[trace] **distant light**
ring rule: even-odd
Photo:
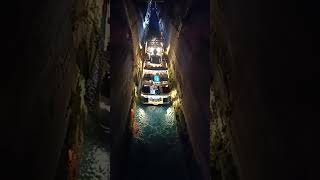
[[[147,28],[146,27],[146,22],[143,22],[143,29]]]

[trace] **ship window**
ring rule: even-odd
[[[168,94],[166,93],[170,93],[170,88],[168,87],[162,87],[162,92]]]
[[[143,86],[142,88],[142,92],[145,93],[149,94],[150,92],[150,87],[148,86]]]

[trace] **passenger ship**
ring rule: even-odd
[[[145,58],[143,64],[143,70],[141,82],[140,87],[140,98],[142,103],[145,104],[157,105],[166,104],[171,104],[171,99],[170,92],[171,90],[169,82],[168,65],[167,59],[164,55],[164,49],[162,40],[157,38],[153,38],[145,43]]]

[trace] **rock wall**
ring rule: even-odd
[[[81,102],[74,107],[70,107],[71,93],[76,93],[74,97],[79,97],[83,96],[77,88],[81,78],[90,76],[90,68],[94,58],[96,45],[94,36],[100,24],[102,1],[74,1],[70,0],[44,1],[36,0],[31,2],[21,1],[10,2],[8,6],[12,15],[9,19],[7,32],[12,35],[5,39],[11,60],[7,67],[1,66],[2,71],[8,79],[4,84],[4,89],[6,96],[2,101],[7,105],[2,108],[5,121],[9,122],[1,127],[4,136],[5,154],[9,155],[4,176],[8,175],[12,179],[18,179],[19,175],[26,179],[54,179],[59,158],[65,140],[70,118],[68,112],[83,108]],[[87,9],[88,13],[81,16],[86,20],[91,18],[93,20],[80,22],[75,19],[78,12]],[[98,10],[91,7],[95,6],[99,6]]]
[[[171,20],[169,27],[170,35],[170,49],[169,58],[171,62],[171,66],[174,68],[173,73],[177,81],[177,89],[182,99],[183,110],[190,139],[194,154],[202,173],[204,179],[209,179],[210,175],[209,168],[209,121],[208,123],[209,104],[209,61],[209,2],[198,3],[189,1],[187,2],[180,2],[182,6],[175,5],[177,9],[173,9],[170,16]],[[207,7],[208,11],[205,10]]]
[[[111,14],[111,37],[110,41],[111,47],[111,114],[111,132],[112,136],[111,155],[111,179],[120,179],[122,174],[122,165],[126,163],[128,132],[128,123],[129,111],[131,103],[133,88],[133,54],[131,32],[127,18],[125,6],[122,1],[111,1],[111,5],[112,9]]]
[[[134,59],[133,66],[133,72],[134,80],[137,84],[138,82],[139,76],[141,76],[142,70],[143,59],[141,54],[140,53],[141,51],[139,46],[140,43],[139,36],[142,25],[140,17],[138,13],[138,8],[134,5],[132,1],[128,0],[126,2],[125,0],[125,5],[126,13],[130,29],[130,36],[132,39],[132,45],[133,61]],[[143,46],[143,44],[140,45]]]
[[[313,109],[316,102],[310,99],[311,94],[315,93],[312,81],[316,71],[309,60],[314,56],[311,24],[313,17],[308,9],[312,8],[304,3],[269,1],[259,1],[213,0],[211,18],[213,20],[211,28],[211,68],[212,72],[211,91],[211,98],[212,146],[213,158],[224,159],[219,154],[213,155],[217,149],[216,140],[224,143],[224,154],[232,154],[234,163],[238,170],[240,178],[244,180],[285,179],[316,179],[314,167],[315,163],[312,159],[313,145],[318,144],[313,138],[315,134],[312,119],[317,116]],[[222,170],[229,171],[231,166],[227,167],[222,166]]]
[[[211,1],[210,8],[210,15],[211,19],[210,24],[210,64],[211,68],[210,97],[210,112],[209,116],[210,122],[210,166],[212,179],[230,179],[234,180],[239,179],[237,169],[235,157],[235,152],[232,152],[232,135],[230,127],[230,123],[233,105],[232,94],[230,88],[231,74],[233,66],[231,53],[227,43],[227,37],[222,25],[219,5],[217,1]]]

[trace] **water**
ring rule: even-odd
[[[127,180],[151,180],[176,179],[182,180],[187,178],[183,148],[178,135],[174,109],[172,107],[158,106],[146,106],[138,104],[135,112],[136,126],[134,131],[137,133],[132,136],[129,146],[128,167]]]
[[[108,145],[107,147],[107,142],[104,142],[102,136],[101,129],[93,119],[91,124],[87,125],[87,128],[85,132],[84,142],[81,148],[80,161],[80,172],[77,180],[110,180],[110,151]],[[89,120],[90,122],[90,117]]]

